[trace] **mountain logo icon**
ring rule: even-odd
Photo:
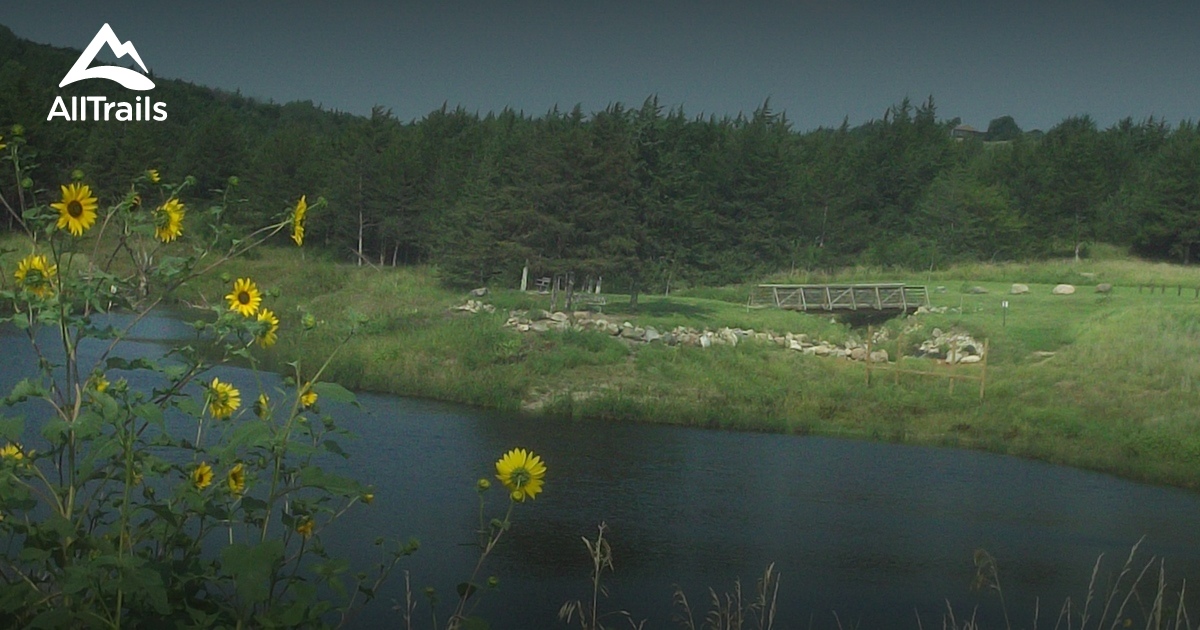
[[[105,23],[60,83],[59,88],[81,80],[97,78],[111,80],[130,90],[144,91],[154,89],[155,83],[146,76],[128,68],[102,65],[94,67],[89,67],[103,46],[107,45],[118,59],[129,55],[145,73],[149,73],[132,42],[121,42],[109,24]]]

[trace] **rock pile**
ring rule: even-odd
[[[800,352],[807,355],[884,363],[893,360],[887,350],[876,347],[889,339],[888,329],[876,331],[871,341],[872,350],[862,341],[853,338],[840,345],[828,341],[811,339],[808,334],[790,332],[782,334],[745,329],[724,327],[714,330],[678,326],[666,331],[652,326],[640,326],[628,321],[618,322],[590,312],[581,311],[572,313],[539,311],[511,311],[505,325],[520,332],[538,332],[576,330],[592,330],[612,335],[632,344],[661,343],[666,345],[707,348],[715,346],[736,346],[748,342],[770,343],[786,350]],[[951,336],[942,335],[940,330],[934,329],[938,336],[923,343],[921,347],[925,355],[963,363],[977,362],[981,359],[982,345],[962,333]]]
[[[984,351],[983,344],[974,339],[964,332],[945,332],[938,328],[934,328],[930,339],[925,340],[919,347],[919,352],[924,356],[941,360],[950,363],[976,363],[982,360]]]
[[[495,308],[493,305],[485,303],[472,299],[468,299],[465,303],[451,308],[451,310],[473,313],[484,312],[491,313],[495,312]]]

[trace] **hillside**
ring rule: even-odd
[[[309,240],[340,259],[385,265],[435,264],[445,282],[462,286],[515,281],[527,260],[536,276],[571,273],[580,278],[603,278],[615,292],[656,293],[682,286],[725,284],[783,269],[829,270],[856,264],[938,270],[959,262],[1021,260],[1087,253],[1097,243],[1115,243],[1154,258],[1191,263],[1200,234],[1200,134],[1194,124],[1126,120],[1102,130],[1087,115],[1071,116],[1042,135],[1022,134],[1010,118],[1006,144],[951,137],[957,118],[943,118],[932,97],[917,106],[906,99],[886,109],[884,118],[853,128],[798,130],[767,102],[749,116],[692,117],[652,96],[636,107],[618,103],[598,112],[556,108],[537,116],[509,110],[483,114],[443,107],[416,121],[397,121],[384,106],[363,117],[324,111],[310,103],[270,104],[178,81],[163,81],[153,96],[170,107],[165,123],[45,121],[57,83],[78,52],[23,42],[5,30],[0,33],[0,127],[19,122],[37,153],[42,180],[64,180],[77,167],[103,196],[116,196],[134,174],[157,167],[168,180],[197,179],[184,202],[203,205],[234,176],[240,185],[224,216],[236,226],[256,225],[304,195],[330,202],[314,215]],[[64,95],[109,89],[93,80],[69,85]],[[0,174],[0,190],[17,185]]]

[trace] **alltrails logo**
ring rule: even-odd
[[[90,67],[98,53],[106,44],[118,59],[129,55],[145,73],[149,73],[132,42],[121,42],[107,22],[102,27],[60,83],[60,88],[84,79],[106,79],[117,83],[130,90],[147,91],[155,87],[153,81],[146,76],[131,69],[117,66],[102,66]],[[133,102],[109,102],[106,96],[92,96],[70,97],[70,107],[61,95],[56,98],[46,121],[61,117],[68,121],[87,121],[90,110],[92,121],[108,120],[127,121],[162,121],[167,119],[166,103],[154,103],[148,94],[145,98],[138,95]]]

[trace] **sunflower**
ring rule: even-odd
[[[6,149],[7,145],[7,144],[3,142],[3,137],[4,136],[0,135],[0,150]]]
[[[240,278],[234,284],[233,291],[225,297],[228,301],[230,310],[235,311],[246,317],[252,317],[257,313],[262,299],[261,293],[253,281],[248,278]]]
[[[24,459],[25,455],[20,445],[15,443],[10,442],[2,448],[0,448],[0,459],[5,459],[20,460]]]
[[[160,175],[157,169],[150,169],[146,171],[146,177],[153,183],[160,183]]]
[[[103,374],[95,374],[91,380],[92,384],[96,392],[103,393],[109,388],[110,384]]]
[[[191,480],[196,488],[201,490],[211,485],[213,478],[213,469],[205,462],[203,462],[193,470],[191,474]]]
[[[542,489],[543,481],[546,471],[546,467],[539,457],[523,449],[512,449],[496,462],[497,477],[511,492],[513,500],[522,501],[526,498],[534,498]]]
[[[254,411],[257,417],[264,420],[270,415],[270,398],[264,393],[261,392],[255,403],[254,407]]]
[[[316,404],[318,399],[318,395],[312,388],[311,382],[305,384],[301,391],[300,400],[302,408],[309,408]]]
[[[304,231],[304,224],[306,216],[307,208],[306,196],[302,196],[295,208],[292,215],[293,231],[291,237],[294,242],[299,246],[303,245]]]
[[[186,211],[183,204],[176,199],[172,198],[154,212],[155,234],[158,239],[165,243],[170,243],[182,234],[182,221]]]
[[[14,275],[18,285],[40,298],[45,298],[53,292],[52,280],[56,275],[58,266],[50,264],[46,256],[30,254],[20,261]]]
[[[215,377],[208,389],[208,405],[211,415],[216,419],[224,419],[230,417],[235,410],[240,406],[240,392],[231,384],[220,381]]]
[[[279,318],[271,311],[265,308],[260,310],[257,317],[257,321],[265,327],[261,334],[256,336],[260,346],[264,348],[268,348],[275,344],[277,340],[277,334],[279,327]]]
[[[62,202],[51,204],[51,207],[56,209],[60,212],[57,224],[57,229],[68,229],[73,236],[80,236],[93,225],[97,217],[97,199],[91,196],[90,187],[85,184],[73,183],[68,186],[61,186],[62,194]]]
[[[306,518],[296,525],[296,530],[304,539],[308,539],[313,534],[315,522],[309,518]]]
[[[230,470],[227,476],[227,480],[228,486],[231,492],[236,495],[240,495],[244,493],[246,484],[246,479],[243,464],[238,463]]]
[[[300,398],[300,403],[303,408],[309,408],[315,405],[318,399],[318,394],[311,388],[311,384],[306,384]]]

